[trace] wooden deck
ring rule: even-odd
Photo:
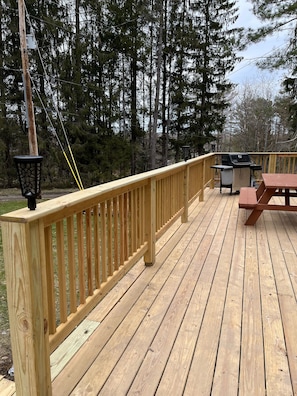
[[[248,211],[238,208],[238,195],[229,195],[226,189],[222,195],[217,189],[206,191],[205,201],[191,205],[188,224],[178,223],[157,242],[157,263],[151,267],[144,267],[142,260],[125,276],[56,352],[51,357],[54,396],[71,395],[162,395],[217,395],[221,396],[242,395],[297,395],[297,306],[296,302],[297,282],[297,213],[270,211],[264,212],[255,226],[244,226]]]
[[[297,307],[296,303],[297,279],[297,213],[265,211],[254,227],[243,226],[248,212],[238,208],[238,195],[220,194],[216,188],[207,192],[203,203],[196,202],[191,208],[189,222],[185,224],[176,223],[175,227],[158,242],[158,253],[156,266],[145,268],[142,262],[136,265],[88,317],[79,330],[83,335],[77,337],[78,342],[85,336],[86,340],[63,370],[53,381],[53,395],[60,395],[221,395],[297,395]],[[56,353],[53,369],[61,364],[61,356],[68,355],[69,350],[62,347]]]

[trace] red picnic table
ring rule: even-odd
[[[248,218],[245,223],[245,225],[254,225],[264,210],[274,210],[293,211],[297,211],[297,205],[291,205],[290,198],[293,197],[297,197],[297,174],[268,173],[270,174],[263,173],[262,176],[262,181],[258,188],[250,187],[243,187],[240,189],[239,202],[239,208],[251,209],[252,210]],[[273,196],[284,196],[284,204],[271,204],[269,202]]]

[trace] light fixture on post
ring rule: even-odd
[[[183,155],[184,161],[186,161],[191,158],[190,153],[190,146],[186,145],[184,145],[183,147],[182,145]]]
[[[26,155],[22,156],[15,156],[14,159],[17,169],[19,180],[21,187],[22,194],[28,201],[28,208],[31,210],[35,210],[36,206],[36,198],[40,197],[41,187],[41,165],[43,157],[36,155]]]

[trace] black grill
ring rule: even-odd
[[[262,167],[253,163],[248,153],[225,153],[221,155],[222,165],[215,165],[212,167],[221,171],[220,180],[220,192],[222,189],[222,187],[226,187],[230,188],[230,194],[234,189],[237,193],[241,187],[246,186],[254,185],[254,181],[253,172],[257,170],[261,170]]]
[[[249,154],[245,153],[229,153],[225,154],[222,154],[222,165],[226,165],[231,166],[234,168],[245,167],[250,167],[252,163],[251,159]]]

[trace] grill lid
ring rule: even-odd
[[[222,154],[222,165],[230,165],[234,167],[249,167],[252,163],[251,158],[250,160],[250,155],[246,153],[229,153],[227,154]]]

